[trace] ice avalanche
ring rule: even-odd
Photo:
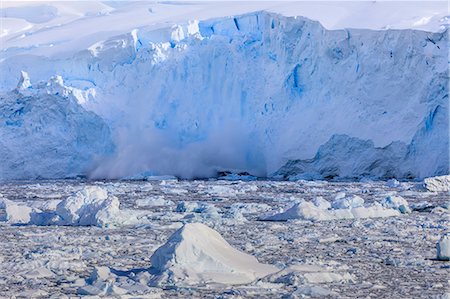
[[[93,40],[85,47],[63,47],[58,44],[45,55],[31,48],[10,47],[1,52],[1,72],[11,74],[0,78],[1,105],[0,124],[0,179],[15,179],[87,176],[93,178],[116,178],[151,175],[172,175],[183,178],[214,177],[219,172],[244,173],[261,177],[273,176],[285,179],[342,179],[360,177],[410,179],[449,174],[448,88],[448,29],[435,32],[412,30],[326,29],[318,22],[302,17],[289,17],[274,13],[259,11],[236,16],[141,26],[115,36]],[[20,77],[22,70],[30,76]]]

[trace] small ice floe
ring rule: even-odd
[[[120,203],[117,197],[108,195],[106,190],[97,186],[87,186],[58,203],[55,207],[50,207],[43,211],[26,206],[16,204],[8,200],[2,199],[0,202],[0,209],[5,209],[5,215],[3,220],[15,224],[54,225],[81,226],[97,226],[104,227],[124,225],[130,225],[139,223],[137,211],[129,210],[123,210],[119,209]]]
[[[399,196],[387,196],[381,203],[384,207],[398,210],[399,211],[403,214],[411,213],[411,210],[408,204],[408,203],[403,197]]]
[[[219,173],[219,175],[218,180],[235,181],[254,181],[258,178],[245,172],[239,173],[234,173],[227,171],[226,171]]]
[[[282,270],[276,273],[269,275],[265,279],[271,282],[278,283],[282,283],[288,285],[298,286],[310,284],[320,284],[340,282],[350,282],[354,281],[354,277],[347,272],[337,271],[319,266],[316,265],[300,264],[289,266]]]
[[[86,281],[86,285],[80,287],[77,291],[78,295],[104,296],[118,296],[126,294],[127,290],[120,287],[115,284],[115,275],[111,273],[110,269],[107,267],[95,267],[91,275]]]
[[[137,207],[146,207],[165,206],[171,206],[175,204],[173,201],[166,199],[161,195],[162,196],[149,197],[138,199],[137,199],[135,203]]]
[[[322,197],[320,196],[315,198],[312,201],[313,204],[317,207],[324,210],[332,208],[331,207],[331,203]]]
[[[263,203],[233,203],[230,207],[229,212],[239,211],[243,214],[253,214],[265,212],[270,210],[272,208],[268,205]]]
[[[207,214],[211,216],[218,216],[219,214],[219,210],[217,207],[210,203],[205,202],[185,201],[181,201],[183,202],[179,202],[175,209],[176,212],[181,213],[196,213]]]
[[[150,284],[157,285],[175,285],[179,286],[186,285],[211,284],[244,284],[252,282],[259,278],[278,271],[275,266],[259,263],[256,258],[248,254],[242,252],[234,248],[216,231],[201,223],[188,223],[174,233],[163,246],[157,249],[150,259],[154,276],[151,280]]]
[[[391,179],[386,182],[386,186],[390,188],[395,188],[400,186],[400,182],[398,180],[394,179]]]
[[[424,179],[424,186],[428,191],[435,192],[450,192],[450,175],[445,175],[443,176],[439,176],[427,178]]]
[[[436,205],[427,201],[423,201],[418,203],[413,203],[411,204],[411,208],[413,211],[422,212],[431,212],[435,207],[436,209]]]
[[[360,207],[364,205],[364,199],[356,195],[349,195],[351,196],[346,196],[341,198],[335,199],[331,205],[333,209],[344,209]]]
[[[27,272],[23,275],[24,277],[29,279],[38,278],[45,278],[55,276],[55,274],[51,271],[48,269],[44,267],[38,267],[40,268],[33,269]]]
[[[0,214],[0,220],[12,224],[25,224],[29,222],[31,217],[31,213],[38,210],[32,208],[27,206],[18,204],[12,201],[5,198],[0,198],[0,210],[3,210],[3,214],[4,215]]]
[[[436,246],[437,250],[437,259],[440,260],[445,261],[449,261],[450,259],[450,234],[447,234],[443,236],[442,237],[439,241]]]
[[[400,215],[399,209],[388,208],[378,203],[363,207],[364,201],[360,196],[350,196],[337,199],[331,205],[331,209],[324,201],[324,199],[319,200],[315,198],[314,202],[304,201],[296,203],[285,211],[266,216],[261,217],[260,220],[271,221],[285,221],[293,219],[316,221],[347,219],[370,218],[376,218],[396,216]]]

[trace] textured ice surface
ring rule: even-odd
[[[426,178],[424,181],[424,185],[427,190],[434,192],[449,192],[450,190],[450,175],[445,175],[447,176],[442,176]]]
[[[61,77],[57,76],[33,86],[29,85],[29,79],[26,73],[22,73],[21,79],[17,88],[8,93],[0,95],[0,179],[9,179],[64,178],[80,176],[85,176],[95,164],[97,160],[113,153],[114,147],[109,127],[99,116],[84,109],[79,103],[86,96],[85,92],[65,86]]]
[[[88,186],[61,201],[52,209],[48,207],[45,211],[34,210],[29,207],[12,204],[5,204],[6,221],[10,222],[27,224],[42,225],[58,225],[81,226],[93,226],[106,227],[135,224],[139,223],[136,211],[130,210],[123,210],[119,209],[120,203],[117,197],[113,196],[109,196],[106,189],[96,186]],[[171,204],[166,202],[164,204]]]
[[[17,225],[0,221],[1,244],[0,249],[0,297],[19,296],[23,297],[76,296],[86,294],[110,297],[151,297],[174,298],[228,296],[267,298],[308,295],[363,298],[369,296],[405,298],[429,298],[443,295],[448,288],[449,262],[436,260],[436,245],[448,232],[448,195],[444,192],[429,192],[422,188],[420,183],[404,183],[392,188],[384,182],[349,183],[297,181],[293,182],[260,181],[244,182],[212,181],[170,181],[115,182],[51,181],[8,183],[0,184],[0,194],[16,205],[32,207],[47,212],[56,211],[55,203],[72,197],[74,201],[78,191],[95,186],[107,191],[107,197],[117,197],[120,201],[120,209],[146,216],[143,221],[112,227],[107,229],[96,226],[51,226]],[[152,287],[148,285],[153,277],[151,257],[159,247],[168,243],[169,237],[184,224],[192,222],[201,222],[218,232],[228,244],[237,250],[255,257],[260,263],[273,265],[282,270],[279,275],[269,276],[251,284],[229,286],[217,285],[183,287],[176,283],[169,288]],[[269,210],[283,210],[297,202],[310,202],[312,207],[330,209],[329,202],[354,195],[363,198],[367,207],[383,201],[389,196],[400,196],[406,200],[412,209],[410,213],[384,218],[337,219],[313,222],[300,219],[285,222],[259,221],[259,216]],[[183,218],[189,214],[205,214],[191,212],[185,213],[173,211],[179,202],[205,202],[217,208],[216,217]],[[176,204],[139,206],[137,202],[161,197]],[[198,232],[196,242],[189,241],[193,248],[204,248],[207,238]],[[104,191],[94,188],[89,198],[105,198]],[[209,194],[217,187],[225,191],[219,197]],[[246,221],[229,216],[239,211],[244,214]],[[4,207],[0,205],[0,220],[5,215]],[[197,263],[193,269],[201,269],[203,264]]]

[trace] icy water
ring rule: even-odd
[[[150,267],[150,257],[183,222],[202,222],[215,229],[233,246],[256,257],[261,262],[275,265],[280,268],[295,264],[320,266],[330,272],[344,275],[348,279],[316,282],[292,276],[273,281],[263,280],[248,285],[221,287],[184,287],[160,288],[134,284],[127,285],[125,276],[116,278],[128,293],[117,297],[150,298],[239,298],[295,298],[310,294],[321,297],[319,290],[330,297],[375,298],[438,298],[449,291],[450,263],[436,260],[436,243],[449,227],[447,194],[428,192],[418,187],[418,183],[403,183],[395,187],[387,187],[386,182],[356,183],[297,182],[258,181],[248,182],[206,181],[96,182],[67,181],[4,183],[0,186],[0,194],[13,201],[40,208],[51,205],[87,185],[98,185],[107,189],[109,193],[118,197],[122,208],[142,211],[142,224],[112,228],[68,226],[46,226],[16,225],[0,222],[0,297],[24,297],[61,298],[75,296],[95,266],[106,266],[118,273],[125,271],[139,272]],[[413,211],[396,217],[323,221],[303,221],[271,222],[257,220],[260,216],[278,210],[283,210],[300,200],[311,200],[319,196],[332,201],[339,192],[361,196],[367,204],[382,200],[388,195],[399,195],[407,200]],[[182,212],[177,206],[181,201],[199,201],[211,204],[207,209]]]

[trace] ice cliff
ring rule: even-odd
[[[96,160],[112,154],[114,149],[109,128],[101,118],[92,112],[87,111],[79,105],[78,100],[83,100],[87,93],[65,87],[61,77],[54,77],[33,87],[26,73],[22,73],[21,79],[17,88],[8,93],[0,95],[0,179],[72,178],[79,176],[85,176],[94,166]]]
[[[448,139],[448,31],[433,33],[414,30],[326,30],[317,22],[301,17],[287,17],[265,12],[256,12],[238,16],[166,26],[135,29],[129,33],[96,43],[74,54],[59,53],[50,57],[17,54],[11,49],[2,54],[1,70],[12,75],[0,78],[0,91],[11,90],[18,80],[14,75],[25,69],[33,80],[44,80],[58,74],[71,89],[91,95],[69,106],[78,117],[89,118],[88,122],[73,118],[69,125],[60,115],[71,115],[63,105],[53,104],[54,114],[35,107],[63,102],[61,97],[55,94],[36,97],[24,102],[24,96],[17,92],[2,96],[2,102],[22,103],[37,112],[19,115],[24,122],[35,123],[41,114],[57,115],[45,123],[69,128],[69,134],[36,133],[9,125],[12,110],[2,104],[2,138],[0,145],[2,178],[61,177],[83,174],[96,178],[116,178],[147,172],[158,175],[167,174],[188,178],[214,176],[220,171],[246,172],[260,176],[277,175],[284,178],[352,178],[366,176],[377,178],[415,178],[449,173]],[[113,155],[109,139],[108,126],[116,149]],[[95,162],[94,156],[103,158],[100,164]],[[54,167],[56,160],[65,167]]]

